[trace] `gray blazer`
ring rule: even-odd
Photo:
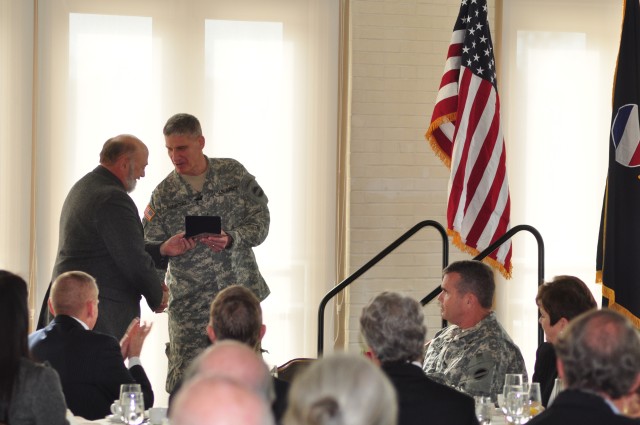
[[[9,423],[13,425],[68,425],[69,423],[66,418],[66,405],[59,378],[54,369],[31,361],[25,358],[21,360],[17,383],[15,387],[11,404],[9,408]]]
[[[76,270],[86,272],[95,278],[99,287],[100,313],[94,330],[112,335],[118,339],[122,337],[132,319],[140,315],[140,300],[143,295],[152,311],[157,309],[162,299],[161,281],[156,267],[166,269],[166,263],[159,254],[160,241],[145,244],[141,221],[136,206],[119,179],[104,167],[99,166],[78,181],[71,189],[63,205],[60,218],[58,251],[52,275],[52,280],[62,273]],[[44,327],[52,318],[48,315],[45,301],[38,328]]]

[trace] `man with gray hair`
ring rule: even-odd
[[[427,419],[430,425],[474,425],[478,423],[474,412],[474,401],[471,397],[445,385],[436,382],[428,378],[421,369],[421,360],[426,333],[422,309],[419,303],[410,297],[391,292],[382,292],[363,308],[360,319],[361,333],[368,348],[365,354],[379,365],[392,382],[398,395],[399,411],[398,425],[422,425]]]
[[[253,250],[265,240],[268,234],[270,221],[267,197],[253,175],[238,161],[228,158],[209,158],[204,154],[205,140],[199,120],[194,115],[179,113],[169,118],[163,129],[165,145],[169,157],[175,169],[155,188],[145,212],[144,229],[146,241],[163,240],[185,228],[185,216],[219,216],[222,224],[219,234],[206,233],[193,237],[200,243],[185,256],[170,259],[166,279],[170,294],[168,311],[169,343],[166,351],[168,358],[167,392],[171,393],[180,380],[185,369],[195,356],[207,347],[209,342],[203,332],[209,320],[209,303],[219,291],[233,284],[241,284],[249,289],[262,301],[271,293],[260,272]]]
[[[493,270],[487,265],[479,261],[468,260],[451,263],[443,272],[442,291],[438,297],[442,318],[452,324],[439,332],[428,345],[424,360],[423,368],[427,376],[474,396],[491,396],[494,402],[503,389],[505,374],[510,373],[523,374],[526,382],[528,380],[524,360],[520,351],[497,320],[495,313],[492,309],[495,287]]]
[[[104,144],[99,156],[100,164],[74,184],[64,202],[60,216],[58,248],[52,275],[52,281],[64,272],[79,270],[89,274],[95,278],[100,288],[101,313],[94,330],[112,335],[118,339],[122,338],[132,320],[141,315],[140,300],[144,297],[150,309],[158,313],[163,312],[167,306],[168,296],[167,288],[158,274],[157,269],[166,270],[168,257],[180,255],[195,247],[195,242],[183,237],[182,229],[165,238],[145,241],[139,213],[133,200],[129,195],[135,188],[137,180],[145,176],[145,171],[148,161],[149,151],[142,141],[133,135],[123,134],[108,139]],[[52,319],[47,306],[48,290],[42,305],[38,322],[38,329],[45,327]]]
[[[640,336],[630,321],[620,314],[610,309],[589,311],[572,320],[560,335],[555,347],[558,358],[558,374],[563,380],[566,389],[557,396],[550,407],[530,421],[530,425],[570,425],[574,424],[587,425],[611,425],[638,424],[639,422],[621,415],[625,409],[625,400],[629,399],[640,385]]]

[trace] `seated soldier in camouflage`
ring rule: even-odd
[[[495,313],[491,310],[495,289],[493,270],[487,265],[478,261],[471,260],[451,263],[443,272],[442,291],[438,298],[441,305],[442,318],[452,324],[438,332],[427,348],[423,365],[424,372],[433,379],[456,388],[471,395],[481,395],[490,396],[495,400],[497,394],[501,393],[504,385],[505,373],[522,373],[527,381],[526,367],[521,352],[498,322]]]

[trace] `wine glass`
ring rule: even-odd
[[[537,382],[532,382],[529,385],[528,393],[529,392],[528,400],[529,410],[529,416],[534,417],[545,409],[542,404],[541,395],[540,384]]]
[[[507,414],[506,402],[508,393],[516,391],[523,391],[523,374],[506,374],[504,384],[503,390],[502,397],[498,397],[498,403],[502,410],[505,415]]]
[[[549,400],[547,405],[550,406],[559,393],[564,389],[564,387],[562,379],[558,378],[556,378],[554,382],[554,386],[551,393]]]
[[[141,387],[141,385],[137,383],[128,383],[124,384],[121,384],[120,389],[120,397],[124,393],[138,392],[142,392]]]
[[[522,386],[524,381],[523,378],[523,374],[505,374],[505,377],[504,386],[511,385],[513,385]]]
[[[506,411],[505,416],[508,423],[517,424],[522,424],[528,422],[528,415],[525,414],[525,407],[527,407],[528,391],[524,391],[520,390],[513,390],[508,392],[505,397],[505,409]],[[511,387],[517,387],[516,385]]]
[[[480,425],[490,425],[491,423],[492,413],[494,405],[490,397],[482,396],[474,396],[475,404],[475,410],[476,416]]]
[[[122,392],[120,399],[120,404],[122,419],[125,424],[132,425],[140,425],[144,420],[144,401],[142,392]]]

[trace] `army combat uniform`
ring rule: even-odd
[[[198,193],[174,170],[153,191],[150,202],[145,211],[143,223],[146,241],[163,241],[175,234],[184,230],[186,215],[208,215],[221,217],[222,228],[232,239],[231,245],[218,254],[202,243],[183,255],[170,258],[165,280],[170,290],[168,313],[169,341],[166,352],[168,359],[167,391],[171,392],[191,360],[209,345],[206,329],[209,319],[209,308],[214,295],[229,285],[239,284],[251,289],[261,301],[271,292],[260,273],[252,248],[262,243],[268,235],[270,219],[266,196],[254,178],[238,161],[231,159],[208,159],[208,167],[202,191]]]
[[[505,373],[522,373],[524,380],[528,380],[525,363],[520,351],[496,319],[495,312],[491,313],[473,327],[463,330],[454,324],[438,332],[428,347],[425,356],[423,367],[424,371],[430,378],[458,389],[472,396],[479,395],[490,396],[495,400],[497,395],[503,391]]]

